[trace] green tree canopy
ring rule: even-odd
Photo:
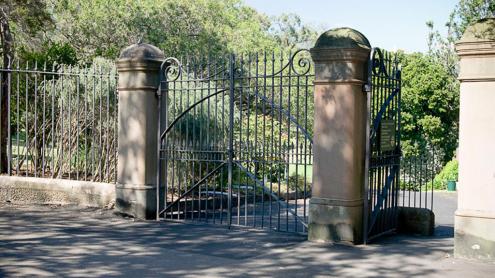
[[[450,160],[454,154],[457,145],[459,102],[458,84],[453,76],[442,65],[428,55],[417,53],[407,55],[399,53],[402,69],[402,140],[404,155],[414,155],[426,151],[439,151],[443,154],[445,162]]]
[[[76,50],[81,59],[85,60],[93,56],[103,56],[109,58],[116,58],[122,48],[139,40],[156,45],[168,55],[196,55],[208,53],[212,55],[219,55],[229,51],[243,52],[273,49],[276,44],[267,32],[270,25],[269,18],[236,0],[221,1],[217,0],[188,0],[180,1],[166,0],[162,1],[154,0],[133,1],[123,0],[108,1],[100,0],[63,0],[65,1],[51,1],[57,26],[54,36],[61,42],[69,42]]]

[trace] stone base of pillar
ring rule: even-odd
[[[309,207],[308,240],[315,242],[349,243],[354,244],[361,244],[363,241],[363,200],[334,200],[323,198],[314,198],[310,198]]]
[[[495,262],[495,213],[490,212],[467,210],[457,210],[455,216],[454,256],[458,258],[464,258]]]
[[[118,212],[132,216],[136,218],[143,219],[156,219],[156,186],[152,185],[138,185],[116,184],[116,208]]]

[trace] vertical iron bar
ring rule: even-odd
[[[28,97],[29,77],[28,73],[29,67],[29,62],[26,62],[26,71],[25,78],[26,78],[25,82],[26,86],[25,91],[25,97],[26,101],[25,108],[25,152],[26,174],[26,178],[28,176],[29,170],[29,162],[28,157],[29,149],[28,140],[29,142],[28,121],[28,110],[29,104]]]
[[[46,127],[46,115],[45,117],[46,109],[46,85],[47,87],[46,80],[46,63],[45,61],[43,68],[43,106],[42,111],[43,109],[42,122],[42,169],[41,174],[42,172],[42,177],[45,177],[45,150],[47,146],[45,145],[47,145],[45,141],[47,125]]]
[[[99,69],[99,91],[100,89],[98,100],[99,98],[99,128],[98,133],[99,131],[99,138],[98,153],[102,153],[103,149],[103,140],[102,136],[103,130],[102,110],[103,86],[103,78],[102,67],[100,64]],[[102,162],[104,161],[104,157],[100,157],[98,163],[98,167],[99,181],[102,182],[103,180],[102,165],[103,167]]]
[[[285,163],[284,167],[286,170],[286,199],[286,231],[290,230],[289,229],[289,208],[290,210],[289,203],[289,164],[290,158],[289,154],[290,136],[290,119],[287,119],[287,141],[286,146],[284,151],[285,153]],[[288,80],[287,84],[288,90],[287,101],[288,107],[287,105],[287,110],[290,116],[291,110],[290,111],[291,106],[290,104],[291,96],[291,74],[292,66],[290,66],[291,60],[291,51],[289,51],[288,71],[287,80]],[[283,86],[283,76],[281,82],[281,86]],[[295,218],[297,222],[297,217],[295,217]],[[282,106],[279,108],[282,109]]]
[[[91,179],[92,181],[96,181],[95,168],[95,158],[96,160],[95,151],[95,144],[96,138],[95,140],[96,120],[95,106],[96,98],[96,85],[97,87],[96,78],[96,67],[97,66],[93,65],[92,82],[93,87],[92,94],[92,111],[91,138]]]
[[[162,132],[161,121],[162,123],[161,103],[161,99],[163,76],[162,78],[163,72],[163,63],[160,68],[159,75],[159,84],[156,95],[157,95],[157,110],[158,116],[157,139],[157,154],[156,152],[158,166],[157,164],[156,183],[156,221],[159,221],[160,209],[160,194],[161,170],[161,156],[160,156],[162,149],[161,130]],[[166,201],[167,197],[165,193],[164,200],[166,209]]]
[[[277,159],[278,167],[280,167],[282,163],[281,158],[283,156],[282,151],[282,131],[283,127],[282,122],[282,112],[279,108],[278,117],[279,128],[278,137],[278,146]],[[283,100],[283,88],[282,84],[283,76],[283,71],[282,69],[279,74],[278,80],[279,82],[279,97],[278,104],[281,109]],[[281,217],[281,207],[280,202],[277,202],[278,213],[277,224],[277,230],[280,231]],[[277,171],[278,183],[278,198],[281,194],[281,180],[282,176],[281,175],[280,170]],[[281,70],[284,64],[283,59],[283,53],[281,52],[279,61]]]
[[[18,59],[16,69],[17,69],[16,88],[16,117],[17,121],[16,132],[16,140],[17,152],[16,156],[17,160],[16,167],[16,174],[18,177],[20,170],[20,155],[21,157],[20,148],[20,137],[19,139],[20,131],[20,121],[21,123],[20,116],[20,63]]]
[[[107,143],[106,150],[106,171],[105,169],[106,182],[110,182],[110,158],[111,160],[110,151],[110,124],[111,126],[110,117],[110,91],[111,93],[110,86],[110,72],[106,72],[107,79],[106,100],[107,104],[106,111],[107,115],[106,116],[106,126],[105,139]]]
[[[53,63],[52,66],[52,89],[51,96],[52,94],[51,101],[52,108],[51,115],[51,170],[50,168],[51,173],[51,177],[54,178],[55,168],[55,147],[56,149],[55,137],[57,130],[57,128],[55,124],[55,103],[56,87],[56,83],[55,76],[56,78],[55,69],[55,63]]]
[[[88,168],[87,170],[88,162],[88,136],[87,132],[88,128],[87,114],[88,106],[88,94],[87,89],[88,73],[86,65],[83,70],[84,76],[84,95],[83,99],[84,103],[84,127],[83,131],[84,141],[84,180],[86,181],[88,177]]]
[[[73,74],[73,69],[70,65],[69,67],[69,71],[68,75],[69,83],[69,87],[67,91],[68,97],[68,149],[68,179],[71,179],[72,165],[72,141],[71,137],[72,133],[72,94],[71,90],[70,85],[71,78]]]
[[[79,180],[80,165],[79,154],[79,147],[80,127],[80,123],[79,119],[80,115],[80,107],[79,109],[80,103],[80,78],[81,70],[78,66],[76,74],[76,129],[76,135],[75,154],[76,152],[75,160],[76,180]],[[108,153],[106,155],[108,158]]]
[[[10,177],[12,174],[12,151],[11,118],[11,85],[11,78],[12,72],[11,65],[10,61],[7,65],[7,90],[6,95],[7,93],[7,104],[6,102],[7,110],[7,143],[8,141],[7,150],[7,172]],[[0,80],[2,80],[1,77]]]
[[[232,202],[232,181],[233,153],[234,125],[234,91],[235,79],[234,75],[235,67],[235,58],[234,54],[231,54],[229,60],[229,121],[229,125],[228,158],[228,226],[230,227],[232,224],[232,215],[231,211],[232,207],[231,200]],[[241,198],[238,195],[237,198]]]
[[[37,61],[35,61],[34,72],[34,152],[32,153],[34,169],[34,177],[37,177],[37,173],[38,171],[37,167],[38,155],[38,140],[37,136],[38,126],[38,99],[37,101],[38,95],[38,74]]]
[[[263,131],[262,140],[262,177],[263,181],[262,196],[262,216],[261,225],[262,229],[264,226],[265,206],[264,202],[265,196],[265,191],[267,178],[266,177],[267,175],[266,171],[267,163],[268,143],[266,139],[266,103],[264,100],[262,103]],[[267,59],[266,50],[263,53],[263,95],[264,99],[267,99]],[[271,220],[271,213],[270,215],[269,214]]]

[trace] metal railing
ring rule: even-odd
[[[398,206],[433,209],[434,199],[434,181],[435,177],[442,169],[440,156],[433,152],[432,153],[422,154],[411,156],[406,156],[401,158],[400,187]]]
[[[11,175],[52,178],[59,178],[103,182],[116,182],[117,116],[117,75],[113,63],[95,60],[91,66],[84,67],[60,65],[54,65],[50,67],[26,64],[21,67],[18,62],[12,69],[0,68],[0,78],[4,83],[0,90],[6,90],[8,105],[4,105],[8,111],[0,115],[7,115],[7,119],[0,118],[0,122],[7,120],[7,146],[3,150],[7,152],[8,162],[7,173]]]

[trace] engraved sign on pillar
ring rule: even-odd
[[[396,131],[395,120],[391,119],[382,119],[381,123],[380,124],[380,147],[381,151],[391,151],[395,149],[396,145]]]

